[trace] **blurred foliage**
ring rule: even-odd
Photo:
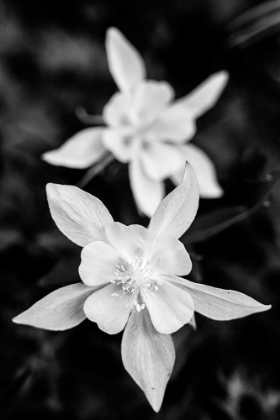
[[[280,31],[280,2],[277,0],[267,1],[250,9],[236,18],[228,25],[228,29],[231,34],[228,41],[230,46],[240,46],[244,47],[261,39],[271,35]]]
[[[275,420],[279,418],[280,390],[279,354],[280,350],[280,258],[280,187],[278,182],[280,163],[280,109],[279,2],[247,0],[159,1],[113,0],[25,0],[1,0],[0,5],[0,221],[0,301],[1,343],[0,420],[36,419],[81,420],[103,419],[216,420]],[[201,200],[199,214],[193,226],[183,239],[195,263],[190,279],[219,287],[238,290],[274,307],[271,311],[231,322],[216,322],[197,316],[197,331],[188,326],[174,334],[177,359],[160,414],[153,413],[142,393],[123,368],[120,353],[121,335],[108,336],[88,321],[69,331],[54,333],[12,324],[11,318],[57,287],[79,281],[78,272],[80,249],[61,234],[50,217],[45,195],[45,183],[77,184],[87,172],[51,166],[40,160],[41,154],[60,145],[70,136],[85,126],[75,112],[80,106],[88,112],[100,114],[104,105],[115,90],[107,65],[104,44],[105,31],[110,26],[117,26],[139,50],[147,63],[149,78],[170,81],[178,97],[186,94],[209,75],[221,69],[229,70],[230,81],[218,104],[198,121],[198,130],[193,142],[207,152],[215,163],[225,194],[221,200]],[[86,190],[100,198],[119,222],[148,225],[148,221],[137,213],[129,185],[126,166],[114,161],[85,186]],[[167,191],[174,187],[167,181]]]

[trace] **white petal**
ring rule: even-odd
[[[102,134],[104,129],[96,127],[97,128],[88,128],[81,131],[72,137],[59,148],[45,153],[42,157],[45,161],[53,165],[62,166],[73,168],[78,168],[82,169],[90,166],[98,161],[104,155],[106,151],[102,141]]]
[[[137,87],[133,95],[133,109],[135,113],[138,118],[138,123],[142,122],[149,121],[160,113],[174,97],[174,91],[172,87],[166,82],[148,81],[142,81]]]
[[[163,280],[163,284],[158,286],[158,291],[153,292],[153,295],[149,295],[145,302],[150,314],[152,322],[157,331],[164,334],[169,334],[175,332],[192,319],[194,311],[194,304],[190,294],[169,282],[167,276],[167,281]]]
[[[146,124],[155,118],[167,105],[172,99],[174,95],[174,92],[171,86],[167,82],[141,81],[136,87],[133,92],[118,92],[114,94],[110,100],[105,106],[103,112],[103,118],[109,126],[116,127],[131,127],[136,125],[139,126]]]
[[[103,110],[103,117],[106,123],[110,126],[116,127],[125,126],[131,123],[129,119],[129,113],[130,107],[131,95],[124,92],[118,92],[113,95],[109,101],[105,106]]]
[[[192,138],[196,132],[196,128],[194,120],[192,116],[186,107],[183,107],[175,102],[174,104],[168,107],[162,111],[158,119],[155,124],[151,127],[151,131],[155,137],[161,140],[173,142],[178,143],[182,143]]]
[[[189,111],[194,118],[197,118],[213,107],[219,98],[227,83],[229,77],[227,72],[222,71],[212,75],[201,84],[193,91],[187,96],[176,101],[176,104],[182,105],[186,109]]]
[[[159,235],[153,244],[151,249],[146,257],[151,261],[151,264],[155,272],[166,274],[186,275],[191,271],[192,267],[192,263],[190,259],[189,255],[186,250],[182,243],[177,239],[167,234],[163,234]]]
[[[130,185],[137,205],[140,211],[149,217],[151,217],[154,212],[164,196],[164,184],[161,182],[151,180],[145,176],[139,160],[136,158],[130,163],[129,167]]]
[[[133,303],[130,294],[122,295],[121,291],[122,291],[121,287],[111,284],[106,286],[90,296],[86,301],[84,305],[84,311],[88,319],[97,323],[100,329],[109,334],[117,334],[123,330],[127,322]],[[119,296],[113,295],[119,293]]]
[[[144,171],[148,177],[155,181],[161,181],[180,171],[183,173],[186,159],[185,160],[184,155],[181,150],[177,147],[159,142],[160,143],[151,143],[147,144],[145,148],[140,152],[140,156],[142,165]]]
[[[265,311],[271,308],[271,305],[264,305],[246,295],[236,291],[226,290],[192,282],[187,280],[175,277],[172,281],[175,283],[180,284],[190,294],[194,302],[195,311],[215,320],[229,320],[243,317],[255,313]]]
[[[158,412],[161,406],[166,386],[172,371],[175,359],[175,352],[173,342],[171,336],[166,334],[159,334],[154,328],[145,310],[139,313],[135,310],[133,310],[129,319],[123,335],[122,344],[122,356],[124,367],[129,373],[138,385],[144,392],[149,402],[155,411]]]
[[[120,223],[116,222],[107,226],[105,231],[108,241],[114,248],[120,252],[125,259],[129,262],[134,261],[135,257],[142,258],[145,250],[149,245],[152,239],[151,233],[145,228],[139,225],[134,225],[126,226]]]
[[[86,317],[83,310],[83,306],[86,299],[99,288],[89,287],[79,283],[63,287],[51,293],[37,302],[27,310],[13,319],[14,323],[24,324],[49,330],[65,330],[73,327],[81,323]]]
[[[189,322],[189,325],[193,327],[194,330],[198,329],[197,328],[196,324],[195,313],[194,313],[192,318]]]
[[[115,129],[109,130],[111,129],[106,129],[103,133],[103,143],[106,149],[108,149],[115,157],[118,161],[125,163],[131,160],[133,153],[133,139],[131,136],[127,136],[123,135]]]
[[[197,177],[199,188],[199,193],[202,198],[218,198],[223,195],[223,191],[221,187],[218,182],[215,168],[213,163],[204,151],[192,144],[188,144],[184,146],[179,146],[185,159],[191,164],[195,171]],[[172,180],[176,183],[181,179],[182,179],[183,171],[179,171],[175,176],[172,176]]]
[[[128,91],[135,87],[139,82],[145,78],[145,68],[143,60],[138,52],[122,34],[117,28],[111,28],[107,30],[106,39],[106,46],[109,69],[114,79],[120,90],[124,91]]]
[[[121,255],[117,250],[103,242],[94,242],[85,246],[82,251],[81,256],[82,260],[81,264],[79,268],[79,273],[81,278],[86,285],[90,286],[94,286],[108,283],[116,279],[115,273],[117,269],[116,265],[121,262]]]
[[[47,196],[50,208],[51,214],[59,229],[71,240],[80,246],[84,246],[91,242],[98,241],[106,241],[104,233],[104,229],[108,224],[113,222],[113,219],[109,212],[100,200],[74,186],[70,186],[55,184],[47,184]]]
[[[159,235],[162,233],[167,233],[178,238],[186,231],[191,224],[197,212],[199,196],[197,182],[194,170],[192,168],[187,162],[186,164],[184,178],[181,184],[165,197],[158,207],[150,222],[149,228],[154,234]]]

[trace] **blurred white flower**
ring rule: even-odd
[[[45,153],[42,158],[50,164],[78,168],[86,168],[98,162],[109,151],[120,161],[129,163],[130,183],[136,203],[140,211],[150,217],[164,197],[164,179],[171,177],[176,186],[182,178],[186,159],[192,164],[196,172],[199,184],[200,196],[207,198],[216,198],[221,196],[223,192],[217,180],[214,165],[208,156],[200,149],[194,145],[186,144],[194,135],[196,130],[195,119],[204,113],[215,104],[228,80],[228,74],[224,71],[215,74],[210,77],[189,95],[178,100],[174,101],[174,89],[166,82],[159,82],[144,79],[146,75],[144,62],[136,50],[116,28],[111,28],[107,31],[106,46],[109,69],[120,91],[113,96],[103,110],[103,117],[106,127],[96,127],[84,129],[72,137],[58,149]]]
[[[161,202],[151,220],[148,229],[138,225],[127,226],[113,221],[112,217],[101,201],[76,187],[48,184],[47,191],[51,214],[60,230],[71,240],[82,247],[82,260],[79,271],[83,283],[75,284],[58,289],[36,303],[31,308],[14,318],[14,322],[51,330],[64,330],[76,326],[86,318],[97,323],[100,329],[110,334],[120,333],[125,327],[122,343],[122,357],[124,366],[143,391],[156,412],[160,409],[166,385],[172,371],[175,358],[175,353],[171,334],[193,320],[194,310],[216,320],[228,320],[267,310],[270,306],[262,304],[243,294],[194,283],[178,277],[190,273],[192,265],[190,258],[182,243],[178,239],[188,228],[196,215],[198,204],[198,189],[195,174],[191,166],[187,165],[183,182]]]

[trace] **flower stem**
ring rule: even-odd
[[[114,160],[114,156],[110,153],[107,153],[102,160],[87,171],[83,178],[76,184],[78,187],[83,188],[89,181],[103,170],[110,162]]]
[[[92,115],[88,114],[86,110],[82,107],[77,107],[75,113],[76,111],[76,115],[80,121],[86,124],[103,125],[104,125],[104,120],[102,116],[100,115]]]

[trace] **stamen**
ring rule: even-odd
[[[114,273],[116,278],[110,281],[121,288],[121,294],[115,292],[110,296],[120,299],[127,295],[132,295],[132,302],[138,312],[146,308],[147,299],[160,289],[157,287],[163,283],[156,281],[151,278],[154,273],[149,261],[136,256],[131,262],[124,261],[122,264],[116,264],[117,269]],[[130,303],[127,303],[125,306],[126,309]]]

